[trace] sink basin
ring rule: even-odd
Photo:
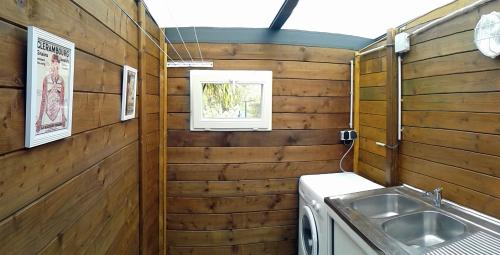
[[[466,226],[462,223],[450,217],[438,212],[432,211],[425,211],[394,218],[383,223],[382,226],[383,230],[390,236],[395,239],[410,247],[429,247],[449,240],[464,234],[466,230]]]
[[[419,203],[414,200],[398,194],[383,194],[368,197],[356,200],[351,203],[351,207],[367,217],[372,218],[384,218],[398,215],[414,211],[421,207]]]

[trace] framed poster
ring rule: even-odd
[[[73,85],[75,45],[71,42],[35,27],[29,26],[28,29],[27,61],[26,120],[25,147],[29,148],[71,136],[72,118]]]
[[[125,65],[123,69],[122,88],[122,98],[121,121],[131,119],[135,117],[136,101],[137,74],[137,70],[129,66]]]

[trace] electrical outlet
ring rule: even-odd
[[[355,130],[343,130],[341,131],[340,132],[340,140],[343,141],[352,141],[356,139],[357,138],[357,134]]]

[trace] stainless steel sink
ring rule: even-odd
[[[351,207],[367,217],[372,218],[385,218],[394,216],[414,211],[420,208],[421,204],[412,199],[406,197],[399,194],[383,194],[368,197],[356,200],[351,203]]]
[[[466,225],[454,219],[439,212],[431,211],[423,211],[394,218],[383,223],[382,228],[388,235],[408,246],[413,247],[429,247],[452,239],[464,234],[466,231]]]
[[[330,206],[334,213],[365,240],[370,247],[378,254],[402,255],[455,254],[500,254],[500,245],[494,248],[489,247],[491,243],[500,244],[500,221],[445,200],[436,205],[434,197],[427,196],[425,192],[406,185],[394,187],[359,192],[325,198],[325,203]],[[488,252],[483,252],[486,245]]]

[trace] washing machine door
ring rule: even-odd
[[[318,236],[316,224],[312,210],[309,206],[305,205],[303,208],[303,213],[300,218],[299,225],[300,241],[300,245],[302,249],[303,254],[308,255],[318,255]]]

